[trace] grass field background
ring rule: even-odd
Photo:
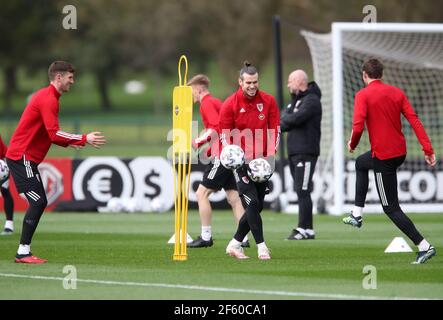
[[[384,254],[384,249],[395,236],[402,236],[385,215],[369,215],[365,217],[363,228],[359,230],[342,224],[340,217],[324,216],[315,216],[317,239],[312,241],[283,241],[297,221],[297,215],[281,215],[267,211],[263,212],[265,239],[272,252],[272,259],[268,261],[258,261],[255,244],[251,237],[252,248],[245,250],[250,260],[238,261],[225,255],[225,248],[235,229],[235,225],[231,212],[220,211],[213,214],[214,247],[188,250],[188,260],[184,262],[172,262],[173,246],[166,244],[173,231],[173,214],[47,214],[43,217],[33,241],[32,252],[50,261],[45,265],[30,265],[14,264],[13,258],[17,248],[23,215],[16,214],[16,233],[12,236],[0,238],[0,299],[211,299],[245,299],[373,299],[410,298],[443,299],[443,261],[439,255],[443,246],[443,215],[433,214],[414,214],[410,216],[420,230],[437,249],[437,256],[424,265],[412,265],[415,253]],[[368,265],[375,266],[377,273],[377,290],[367,290],[363,288],[363,268]],[[77,289],[63,289],[63,268],[68,265],[75,266],[78,280]],[[190,211],[189,216],[189,233],[194,237],[198,236],[200,229],[197,211]],[[415,251],[415,246],[407,240]]]

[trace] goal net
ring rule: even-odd
[[[408,122],[403,118],[403,132],[407,141],[408,152],[406,160],[398,171],[399,198],[402,208],[410,212],[443,212],[443,171],[440,160],[443,144],[443,24],[353,23],[333,23],[331,34],[318,34],[306,31],[302,31],[310,49],[314,70],[314,76],[323,93],[322,101],[323,109],[321,151],[316,174],[314,179],[315,189],[313,195],[314,200],[322,199],[326,204],[327,212],[338,215],[345,213],[353,208],[355,189],[355,158],[370,149],[367,131],[363,134],[360,144],[353,154],[347,153],[347,143],[351,133],[354,99],[356,92],[364,87],[361,74],[361,68],[363,61],[369,58],[379,58],[385,66],[384,81],[400,88],[405,92],[428,133],[436,153],[438,163],[434,169],[430,169],[425,163],[421,146]],[[372,171],[370,174],[370,183],[365,212],[383,212],[379,202]]]

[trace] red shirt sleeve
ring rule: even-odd
[[[356,95],[354,105],[354,111],[352,131],[351,136],[350,145],[351,149],[355,149],[359,142],[364,130],[365,122],[367,115],[367,104],[364,96],[362,92],[358,92]]]
[[[204,125],[207,130],[198,137],[193,141],[193,145],[198,148],[205,144],[207,142],[214,138],[217,133],[218,129],[219,114],[219,110],[217,106],[210,96],[206,96],[203,100],[200,107],[200,112],[202,119]]]
[[[222,145],[225,146],[229,144],[231,144],[231,130],[234,128],[235,124],[235,120],[231,99],[227,99],[222,105],[221,110],[220,108],[219,123],[220,137]]]
[[[422,146],[422,150],[424,151],[425,155],[431,155],[435,153],[432,147],[431,142],[418,116],[413,109],[408,100],[405,94],[403,94],[402,113],[408,121],[413,129],[419,141]]]
[[[70,145],[77,145],[84,146],[86,142],[86,135],[73,134],[65,132],[60,130],[58,118],[59,107],[57,99],[50,98],[42,105],[44,106],[41,110],[41,114],[43,122],[50,138],[53,143],[61,146],[66,147]]]
[[[217,135],[217,131],[213,129],[209,129],[207,130],[206,130],[198,137],[192,141],[192,144],[195,149],[197,149],[211,140]]]
[[[218,130],[219,112],[219,108],[217,108],[216,102],[213,101],[209,95],[206,99],[203,99],[200,109],[200,110],[202,117],[203,123],[206,129],[213,129]]]

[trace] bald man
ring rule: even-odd
[[[312,179],[320,149],[322,108],[320,100],[321,98],[321,90],[315,82],[309,82],[306,72],[302,70],[295,70],[288,77],[288,88],[291,95],[291,102],[282,113],[281,118],[281,128],[282,132],[288,132],[287,137],[287,147],[290,169],[294,182],[294,188],[298,196],[299,214],[299,218],[298,227],[293,229],[287,240],[304,240],[315,239],[315,234],[313,226],[313,218],[311,192],[313,188]]]

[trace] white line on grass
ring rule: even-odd
[[[430,300],[426,298],[402,297],[390,297],[372,296],[358,295],[338,294],[318,293],[281,291],[263,290],[246,289],[232,288],[214,287],[190,285],[155,283],[133,282],[126,282],[102,280],[80,279],[76,279],[77,282],[98,284],[107,285],[135,286],[144,287],[152,287],[169,288],[220,292],[239,293],[277,296],[300,297],[304,297],[320,299],[351,299],[374,300],[378,299],[411,300]],[[62,277],[38,276],[15,274],[0,273],[0,277],[17,278],[43,280],[51,280],[62,281],[66,278]]]

